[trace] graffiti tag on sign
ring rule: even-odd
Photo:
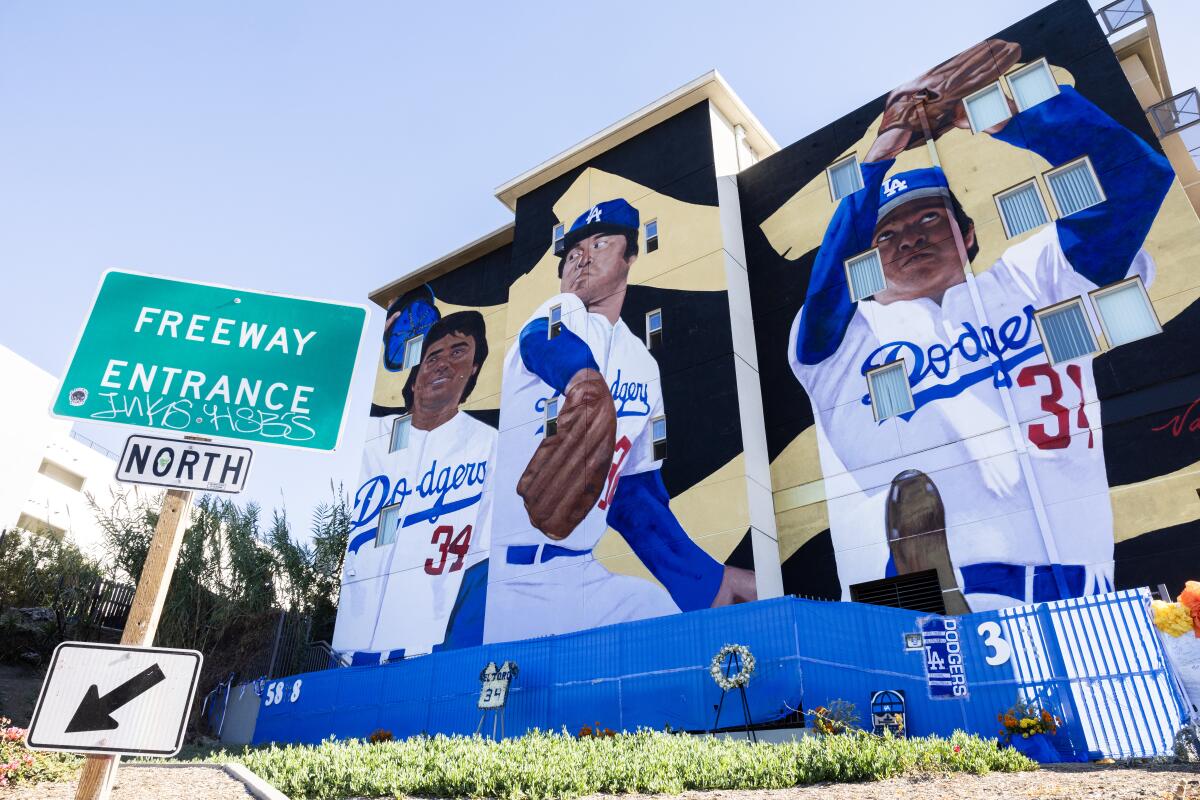
[[[920,619],[919,624],[923,642],[923,652],[929,695],[931,699],[966,699],[969,695],[958,622],[955,618],[935,616]]]
[[[229,438],[323,450],[335,449],[342,427],[354,363],[367,314],[362,306],[304,299],[118,271],[106,272],[54,402],[53,411],[58,416],[205,436]]]

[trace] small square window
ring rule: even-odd
[[[1035,179],[996,195],[995,200],[1008,238],[1012,238],[1049,222],[1049,216],[1040,190]]]
[[[977,133],[988,129],[1008,119],[1011,115],[1006,95],[997,82],[965,98],[966,111],[973,131]]]
[[[390,438],[389,452],[395,452],[407,448],[411,423],[411,415],[404,415],[399,417],[394,421]]]
[[[1160,333],[1162,329],[1140,277],[1136,276],[1123,282],[1091,292],[1091,297],[1104,334],[1110,346],[1114,347]]]
[[[646,343],[648,349],[654,349],[662,345],[662,312],[660,308],[647,313],[646,318]]]
[[[400,503],[382,508],[379,517],[379,523],[375,543],[376,547],[389,545],[395,542],[399,528],[401,524]]]
[[[553,225],[552,234],[552,251],[555,256],[562,256],[564,249],[565,225],[561,223]]]
[[[659,246],[659,233],[657,220],[650,220],[645,224],[646,252],[649,253],[655,252]]]
[[[418,335],[407,340],[405,344],[404,356],[402,364],[402,369],[410,369],[418,364],[420,361],[424,335]]]
[[[561,333],[562,327],[562,310],[560,305],[556,305],[549,308],[548,329],[548,338],[552,339],[557,337]]]
[[[1080,297],[1036,312],[1035,317],[1047,356],[1051,364],[1056,364],[1098,352],[1098,346]]]
[[[1009,74],[1006,78],[1018,110],[1023,111],[1057,95],[1059,90],[1046,60],[1043,58]]]
[[[1060,217],[1065,217],[1103,202],[1105,198],[1099,182],[1087,156],[1081,159],[1047,172],[1045,177]]]
[[[557,396],[547,399],[545,406],[544,435],[547,437],[555,435],[557,431],[557,420],[559,409],[559,399]]]
[[[915,408],[908,379],[908,371],[905,365],[905,361],[901,359],[884,365],[867,373],[868,387],[876,422],[913,411]]]
[[[827,168],[826,172],[832,201],[835,202],[863,188],[862,174],[855,154]]]
[[[865,299],[886,288],[886,282],[878,249],[875,249],[846,260],[845,265],[851,299],[856,302]]]
[[[652,452],[652,456],[653,460],[658,461],[664,460],[667,454],[666,427],[665,417],[657,417],[651,420]]]

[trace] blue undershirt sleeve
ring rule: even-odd
[[[489,561],[485,559],[465,570],[455,602],[447,622],[446,634],[443,643],[433,646],[433,652],[482,645]]]
[[[519,343],[521,358],[527,368],[559,393],[563,393],[572,377],[581,369],[600,370],[588,345],[576,334],[564,326],[553,339],[549,338],[549,320],[545,317],[539,317],[529,322],[522,330],[519,336]]]
[[[841,200],[828,226],[814,261],[795,345],[798,362],[809,365],[818,364],[836,352],[842,341],[857,306],[850,298],[844,264],[845,260],[871,248],[878,214],[880,189],[887,171],[894,163],[894,159],[860,164],[864,187]]]
[[[1168,160],[1140,137],[1123,126],[1068,85],[1059,87],[1059,94],[1015,115],[994,138],[1036,153],[1056,167],[1087,154],[1105,195],[1105,201],[1056,221],[1061,247],[1076,272],[1099,286],[1123,279],[1158,213],[1174,175]]]
[[[724,574],[724,566],[698,546],[688,535],[669,508],[669,496],[662,481],[660,469],[621,477],[607,516],[608,525],[618,531],[647,568],[664,586],[677,606],[683,611],[710,608],[717,594]]]

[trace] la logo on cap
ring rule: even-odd
[[[892,178],[883,185],[884,192],[887,197],[891,197],[899,191],[907,190],[907,182],[896,178]]]
[[[599,205],[595,205],[590,210],[587,216],[584,224],[590,224],[593,222],[601,220],[601,210]]]

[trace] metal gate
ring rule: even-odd
[[[1144,588],[1096,596],[999,610],[998,621],[984,621],[977,627],[989,647],[988,664],[1011,660],[1017,694],[1052,711],[1063,718],[1065,737],[1056,737],[1064,756],[1077,759],[1101,757],[1124,758],[1170,754],[1174,738],[1185,717],[1184,706],[1173,679],[1149,611],[1150,595]],[[989,625],[997,626],[989,642]]]

